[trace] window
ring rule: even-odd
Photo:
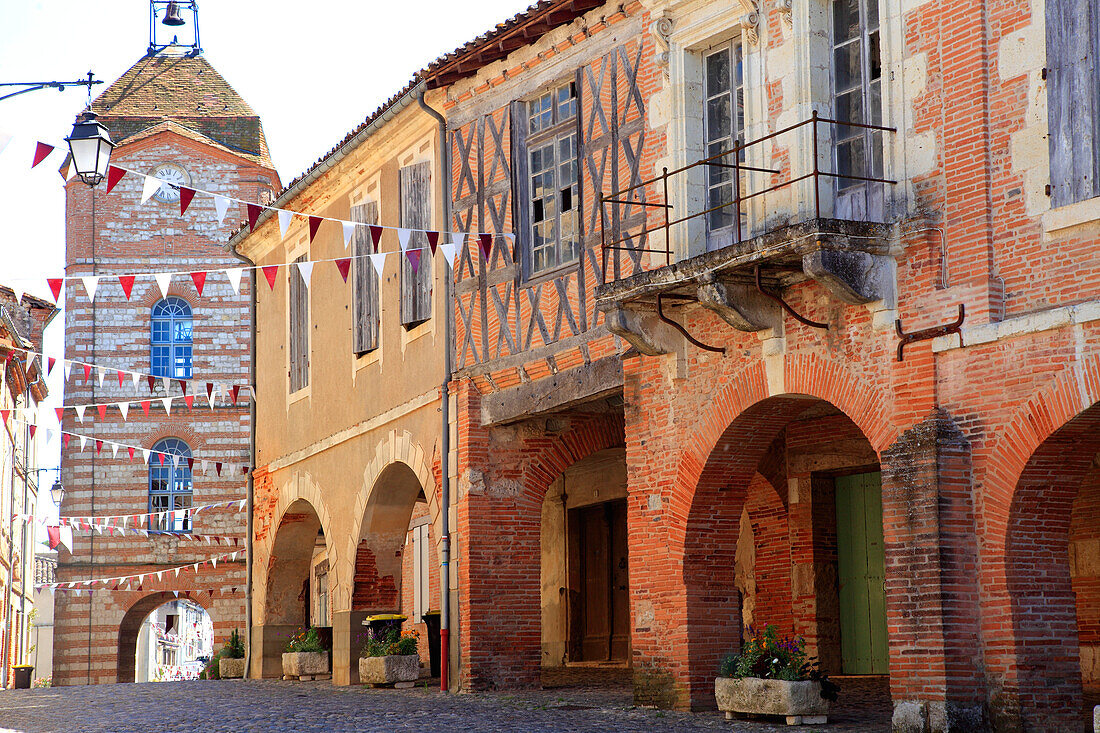
[[[1051,203],[1057,207],[1100,196],[1100,0],[1049,0],[1045,3],[1047,84]]]
[[[576,261],[579,255],[579,212],[577,98],[575,82],[569,82],[526,103],[527,197],[531,237],[528,275],[536,275]]]
[[[289,390],[292,393],[309,386],[309,332],[308,291],[299,268],[295,266],[290,268],[288,273],[289,281]],[[303,262],[307,260],[307,256],[302,254],[295,262]]]
[[[881,70],[878,0],[833,0],[833,52],[834,114],[837,121],[882,125]],[[883,131],[838,125],[834,129],[835,140],[836,172],[841,176],[883,178]],[[837,181],[836,217],[860,220],[879,220],[882,216],[882,184],[841,177]]]
[[[705,56],[705,110],[704,123],[706,154],[708,158],[731,148],[738,142],[744,142],[744,94],[742,58],[740,44],[731,43]],[[708,230],[713,231],[730,227],[734,224],[735,207],[721,205],[734,201],[736,193],[733,184],[741,185],[744,179],[736,180],[732,169],[718,166],[707,166],[707,209],[722,206],[710,212],[707,218]],[[715,162],[733,164],[731,159],[723,157]],[[744,161],[744,151],[737,158]]]
[[[151,359],[151,375],[176,379],[190,379],[192,375],[192,309],[183,299],[176,297],[171,297],[157,302],[152,310]]]
[[[174,532],[185,532],[191,530],[190,516],[181,511],[192,506],[192,473],[188,460],[192,455],[191,449],[181,440],[174,438],[168,438],[158,442],[153,446],[149,464],[149,513],[153,515],[150,521],[150,529],[154,530]],[[165,453],[163,465],[159,458],[158,453]],[[174,512],[163,516],[155,516],[160,512]]]
[[[374,252],[373,243],[367,226],[356,226],[353,236],[354,272],[353,295],[354,300],[353,317],[353,350],[355,354],[362,355],[378,347],[380,325],[379,318],[379,281],[375,269],[368,256]],[[373,201],[351,207],[352,220],[359,224],[377,224],[378,216],[378,205]]]
[[[400,168],[399,177],[401,200],[401,226],[413,230],[408,242],[408,249],[428,248],[428,242],[424,230],[431,229],[431,206],[430,163],[425,161]],[[431,318],[432,257],[428,251],[422,251],[416,269],[407,256],[401,255],[401,322],[407,328],[413,327]]]
[[[429,563],[429,525],[426,520],[424,523],[410,529],[413,547],[413,620],[419,621],[424,613],[431,609],[431,601],[429,587],[430,570]]]
[[[327,569],[323,572],[318,572],[316,576],[318,605],[316,625],[323,626],[331,626],[329,614],[329,585]]]

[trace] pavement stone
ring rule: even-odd
[[[323,731],[330,733],[349,731],[462,731],[470,733],[512,731],[567,731],[571,732],[642,731],[646,732],[729,731],[740,733],[775,733],[796,730],[781,723],[736,720],[727,722],[721,713],[653,710],[633,706],[629,687],[612,683],[503,692],[485,692],[451,695],[423,685],[410,690],[375,689],[362,686],[336,687],[327,681],[224,680],[66,687],[0,691],[0,729],[32,732],[103,731],[118,733],[152,730],[222,732]],[[842,679],[841,703],[831,712],[829,725],[800,728],[835,733],[854,731],[889,731],[890,699],[883,679]]]

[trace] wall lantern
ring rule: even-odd
[[[70,137],[66,138],[77,173],[83,182],[92,187],[96,186],[105,178],[109,164],[111,153],[116,144],[111,141],[108,129],[96,119],[96,115],[88,109],[75,124]]]
[[[51,496],[56,506],[60,509],[65,492],[64,488],[60,481],[55,481],[50,490]]]

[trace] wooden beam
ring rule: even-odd
[[[620,392],[623,384],[623,372],[621,359],[617,356],[612,356],[540,379],[496,392],[482,397],[482,409],[481,424],[485,426],[503,424],[550,412],[558,412]]]

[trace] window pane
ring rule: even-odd
[[[706,95],[710,97],[727,92],[731,89],[729,54],[727,48],[722,51],[712,54],[706,58]]]
[[[867,176],[866,139],[861,137],[848,141],[837,146],[837,157],[838,173],[842,176],[848,175]],[[843,189],[859,184],[859,182],[843,178],[839,178],[838,187]]]
[[[839,44],[845,41],[859,38],[860,33],[859,12],[859,0],[834,0],[833,4],[834,14],[834,43]]]
[[[720,186],[710,189],[708,193],[708,208],[721,205],[729,202],[732,198],[732,184],[725,184]],[[726,206],[709,213],[709,218],[711,229],[721,229],[732,225],[732,207]]]
[[[732,126],[732,113],[730,95],[726,93],[708,100],[707,105],[707,133],[708,141],[730,137]]]
[[[854,88],[858,88],[862,82],[862,77],[860,55],[860,44],[856,40],[835,48],[834,53],[834,61],[835,83],[837,92],[842,93]]]

